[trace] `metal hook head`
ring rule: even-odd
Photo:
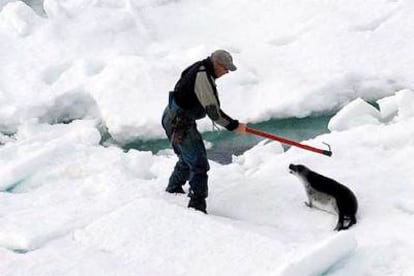
[[[328,156],[332,156],[331,146],[327,143],[325,142],[321,142],[324,144],[327,146],[328,146],[328,150],[323,152],[323,154],[327,155]]]

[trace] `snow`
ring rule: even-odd
[[[0,275],[342,275],[414,275],[414,245],[412,241],[414,205],[414,173],[410,157],[414,155],[414,97],[412,77],[413,22],[414,4],[409,0],[296,1],[172,0],[121,1],[109,0],[44,0],[45,15],[39,15],[21,1],[0,1],[0,269]],[[139,139],[155,139],[165,136],[159,122],[169,94],[182,70],[193,61],[207,57],[215,48],[225,48],[233,54],[238,70],[217,80],[223,109],[236,118],[246,122],[257,122],[272,118],[301,117],[318,114],[333,114],[329,124],[330,132],[301,143],[319,147],[325,142],[332,146],[333,156],[328,157],[292,147],[285,152],[279,142],[263,141],[225,166],[210,160],[208,216],[187,208],[188,198],[184,195],[165,194],[164,189],[177,158],[170,148],[156,153],[132,150],[126,152],[115,146],[101,146],[102,128],[106,128],[116,142],[122,144]],[[302,164],[347,186],[356,194],[359,202],[358,223],[345,232],[335,233],[336,215],[305,207],[306,196],[302,184],[287,171],[289,163]],[[198,123],[201,130],[208,130],[212,125],[207,119]]]

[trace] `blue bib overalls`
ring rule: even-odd
[[[208,179],[207,173],[209,169],[209,165],[203,140],[201,135],[197,129],[195,119],[192,119],[193,116],[179,107],[175,102],[172,95],[174,93],[170,92],[169,101],[168,105],[165,110],[162,117],[162,125],[171,144],[174,151],[178,158],[178,160],[170,177],[167,189],[169,188],[173,189],[185,184],[188,180],[190,186],[189,197],[196,199],[205,199],[208,195],[208,187],[207,183]],[[182,139],[179,143],[175,142],[174,136],[176,131],[180,131],[183,135]],[[183,119],[187,122],[185,126],[178,126],[182,129],[175,129],[177,120]]]

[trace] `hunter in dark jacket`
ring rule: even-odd
[[[224,127],[228,130],[240,133],[245,133],[246,124],[233,119],[225,113],[221,109],[215,82],[216,79],[231,71],[235,71],[237,69],[233,62],[232,56],[226,50],[216,50],[207,58],[193,64],[183,71],[179,80],[175,86],[174,91],[170,92],[168,105],[163,113],[162,124],[176,154],[178,158],[178,160],[170,177],[166,191],[170,193],[185,193],[182,187],[188,180],[190,186],[189,193],[190,201],[188,207],[207,213],[205,199],[208,195],[207,174],[209,167],[206,151],[201,135],[196,127],[196,120],[203,118],[207,115],[212,121]]]

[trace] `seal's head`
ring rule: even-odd
[[[290,164],[289,167],[290,173],[296,175],[302,175],[306,174],[308,170],[304,165],[300,165]]]

